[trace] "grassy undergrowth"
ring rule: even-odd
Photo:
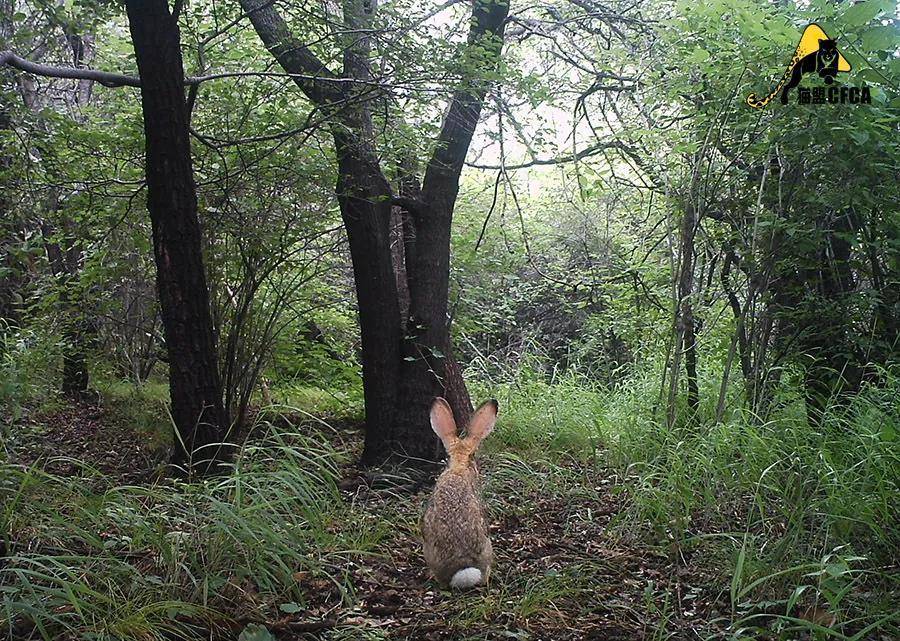
[[[5,498],[1,517],[11,540],[9,554],[0,572],[0,633],[18,639],[35,630],[42,638],[126,639],[193,638],[237,619],[265,618],[282,604],[302,603],[304,582],[324,580],[350,593],[339,570],[347,558],[368,551],[384,530],[363,520],[346,527],[350,515],[339,504],[335,482],[339,457],[328,445],[304,435],[271,428],[266,436],[244,448],[229,475],[196,483],[165,482],[149,486],[106,487],[105,480],[85,466],[77,478],[59,478],[38,469],[7,465],[0,468],[0,483]]]
[[[885,383],[868,388],[845,405],[831,405],[818,426],[809,424],[802,401],[786,398],[766,421],[737,410],[717,425],[714,406],[702,406],[692,421],[680,420],[669,427],[652,405],[660,387],[656,377],[632,378],[626,386],[611,392],[569,377],[550,385],[529,377],[496,387],[498,398],[506,399],[507,413],[493,448],[521,448],[544,452],[562,447],[581,458],[595,456],[597,463],[619,471],[625,477],[630,509],[620,524],[621,533],[659,546],[666,554],[704,554],[710,568],[719,573],[730,608],[727,618],[736,638],[756,638],[776,631],[788,638],[799,629],[814,633],[817,638],[876,638],[900,634],[900,614],[896,606],[900,584],[900,406],[900,377],[885,372]],[[715,380],[702,397],[716,399]]]
[[[608,495],[622,496],[626,507],[608,527],[620,540],[652,549],[668,559],[697,558],[714,578],[713,599],[724,604],[716,619],[697,624],[697,638],[794,639],[802,632],[820,639],[880,639],[900,635],[896,606],[900,585],[896,563],[900,555],[900,444],[897,437],[900,378],[887,374],[885,384],[867,389],[846,406],[830,408],[820,425],[809,425],[800,403],[788,397],[766,422],[737,411],[716,425],[713,407],[702,407],[697,419],[668,426],[652,410],[659,387],[654,377],[636,377],[620,390],[606,390],[572,377],[548,381],[523,373],[510,383],[473,385],[473,397],[497,396],[502,417],[484,452],[489,461],[488,499],[500,504],[503,519],[546,507],[529,504],[535,496],[579,511],[558,535],[578,545],[581,524]],[[391,539],[400,531],[414,539],[417,505],[403,497],[377,509],[342,500],[337,490],[338,465],[349,460],[349,453],[332,449],[326,439],[262,421],[258,428],[262,437],[245,446],[229,475],[199,483],[166,481],[146,486],[111,486],[95,471],[83,466],[77,478],[54,476],[38,469],[7,464],[0,468],[1,520],[8,537],[8,557],[0,572],[0,635],[19,638],[137,639],[198,638],[216,628],[235,633],[250,621],[269,621],[304,607],[310,585],[335,590],[349,607],[356,599],[350,568],[364,566],[376,555],[392,554]],[[606,561],[586,559],[535,577],[500,568],[488,594],[469,595],[450,620],[461,627],[499,615],[519,621],[552,610],[568,599],[575,609],[596,591]],[[673,594],[649,587],[645,603],[619,603],[622,612],[655,612],[651,638],[672,638],[668,622]],[[279,391],[290,403],[312,399],[312,409],[340,417],[347,407],[326,392]],[[123,402],[122,417],[143,404],[126,389],[105,390]],[[715,398],[714,380],[702,396]],[[618,482],[598,486],[600,476]]]

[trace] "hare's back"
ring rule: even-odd
[[[480,499],[469,481],[462,475],[446,472],[438,480],[423,519],[423,535],[427,560],[443,583],[457,570],[466,567],[476,567],[485,571],[490,562],[491,548],[488,538]]]

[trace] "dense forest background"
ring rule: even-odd
[[[465,1],[289,0],[0,0],[0,637],[11,639],[819,639],[888,639],[900,637],[900,372],[900,15],[894,0],[781,2],[628,0]],[[428,406],[444,395],[461,425],[481,399],[497,398],[501,417],[480,458],[497,563],[489,586],[461,595],[440,592],[428,576],[419,548],[418,515],[445,452],[428,425]],[[852,67],[834,82],[870,90],[871,104],[828,103],[825,83],[811,73],[801,81],[813,99],[751,108],[747,95],[765,95],[778,84],[806,25],[816,22]]]

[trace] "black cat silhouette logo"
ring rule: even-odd
[[[838,72],[849,72],[851,68],[850,64],[837,49],[836,41],[830,38],[819,25],[812,23],[805,28],[793,57],[781,79],[773,91],[761,99],[754,92],[747,97],[747,104],[755,108],[763,108],[781,91],[781,104],[788,104],[789,90],[798,86],[803,76],[807,74],[816,74],[822,78],[826,85],[832,85]],[[829,90],[827,102],[846,102],[849,96],[852,102],[859,102],[860,93],[868,94],[867,88],[862,92],[856,86],[849,91],[843,86],[840,91]],[[807,92],[797,89],[803,103],[811,100],[803,100],[804,96],[809,97]],[[824,90],[821,90],[822,100],[816,102],[824,102]]]

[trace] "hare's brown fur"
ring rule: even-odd
[[[497,412],[496,401],[490,401],[479,408],[469,425],[469,434],[464,438],[459,438],[450,408],[442,398],[437,398],[432,407],[432,426],[444,444],[450,458],[448,466],[438,479],[422,521],[425,558],[439,584],[446,587],[458,571],[467,568],[476,568],[481,571],[481,583],[487,582],[493,557],[481,496],[481,483],[474,455],[481,441],[492,428]]]

